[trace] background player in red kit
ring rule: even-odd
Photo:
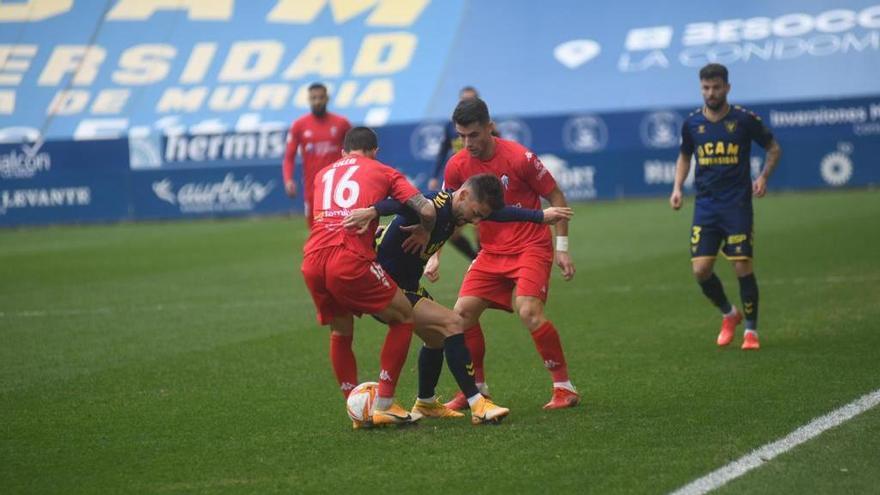
[[[282,166],[282,170],[286,193],[291,197],[295,197],[297,193],[296,183],[293,179],[296,155],[299,149],[303,159],[304,214],[311,229],[313,217],[311,213],[314,177],[317,172],[341,157],[343,140],[351,125],[345,117],[326,111],[329,100],[327,89],[322,83],[312,83],[308,89],[308,98],[311,112],[297,119],[292,125],[289,132],[289,138]]]
[[[415,233],[420,228],[425,239],[434,227],[436,213],[433,203],[420,194],[401,173],[375,160],[378,147],[376,134],[367,127],[355,127],[345,136],[343,158],[319,171],[315,180],[314,226],[305,245],[301,270],[316,307],[319,323],[331,327],[330,355],[335,375],[345,397],[358,382],[356,361],[352,349],[354,315],[373,314],[390,325],[380,356],[379,396],[372,419],[374,424],[392,424],[413,422],[422,417],[417,413],[409,413],[393,401],[395,387],[408,352],[414,326],[412,308],[408,299],[377,262],[373,244],[376,221],[362,235],[342,225],[353,209],[368,207],[389,196],[408,205],[417,212],[421,223],[411,229]]]
[[[488,392],[483,364],[485,343],[479,321],[481,313],[489,307],[512,312],[511,299],[515,287],[517,312],[522,322],[530,332],[536,347],[553,379],[553,396],[544,408],[553,409],[575,406],[581,399],[568,377],[567,367],[557,330],[544,313],[554,255],[550,231],[546,225],[527,223],[504,224],[487,221],[478,225],[482,249],[465,276],[455,308],[464,320],[465,338],[475,366],[476,380],[484,395]],[[534,153],[515,142],[495,137],[487,106],[483,100],[475,98],[461,101],[456,107],[452,119],[465,147],[450,159],[445,172],[445,188],[458,189],[470,176],[482,173],[491,173],[499,177],[504,188],[506,204],[524,208],[541,209],[541,196],[557,207],[568,206],[565,197],[553,178]],[[554,259],[560,267],[565,280],[571,280],[576,271],[568,252],[568,221],[561,221],[556,225],[557,239]],[[468,404],[458,395],[446,405],[457,410]]]

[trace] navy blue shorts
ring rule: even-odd
[[[713,208],[699,205],[695,207],[693,223],[691,228],[690,249],[691,258],[716,257],[720,249],[728,260],[747,260],[753,258],[753,244],[754,240],[753,223],[753,211],[751,207]]]
[[[408,290],[401,288],[409,301],[412,307],[415,308],[416,304],[423,299],[434,300],[428,291],[420,285],[416,291]],[[388,323],[383,320],[377,316],[372,315],[374,319],[382,323]]]

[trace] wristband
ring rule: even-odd
[[[555,250],[562,252],[568,252],[568,236],[556,236],[556,246]]]

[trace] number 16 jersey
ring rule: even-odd
[[[374,234],[379,220],[374,221],[364,233],[359,235],[354,231],[343,228],[343,222],[353,209],[369,207],[381,200],[390,197],[402,203],[420,193],[400,172],[375,160],[359,155],[348,155],[319,171],[315,177],[313,203],[314,224],[304,248],[305,254],[329,247],[342,246],[361,255],[370,260],[376,259],[373,247]]]

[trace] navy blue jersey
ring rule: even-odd
[[[410,254],[405,252],[402,247],[403,242],[409,234],[400,230],[400,226],[419,224],[419,218],[416,212],[409,208],[402,208],[389,225],[385,228],[377,242],[377,260],[380,264],[391,277],[402,289],[410,291],[417,291],[419,287],[419,281],[423,273],[424,267],[430,257],[439,250],[452,234],[456,227],[456,220],[453,214],[452,205],[452,195],[445,191],[425,193],[425,197],[433,202],[437,216],[434,228],[424,254]]]
[[[773,135],[756,114],[739,106],[731,106],[727,114],[717,122],[711,122],[703,114],[701,109],[692,112],[686,119],[682,127],[680,151],[688,156],[696,154],[695,185],[698,205],[715,207],[746,206],[751,204],[752,190],[750,159],[752,140],[765,149],[773,140]]]
[[[451,236],[458,224],[452,209],[453,200],[452,193],[447,191],[427,192],[425,197],[433,202],[436,212],[436,221],[427,246],[423,255],[406,253],[401,245],[409,234],[399,228],[403,226],[419,224],[419,215],[410,208],[392,200],[386,200],[375,205],[380,214],[397,213],[391,223],[382,231],[377,240],[377,260],[390,277],[405,291],[417,292],[420,286],[419,281],[423,273],[425,265],[431,256],[438,251]],[[496,221],[501,222],[524,221],[536,223],[542,223],[544,219],[543,211],[508,206],[491,214],[485,221]]]

